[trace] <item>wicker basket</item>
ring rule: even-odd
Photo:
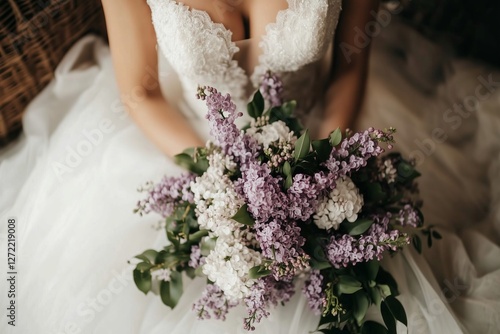
[[[17,136],[21,131],[21,125],[22,114],[28,104],[50,81],[53,77],[54,69],[67,51],[76,41],[88,32],[93,32],[105,37],[105,25],[100,0],[1,0],[0,9],[0,146],[4,145]]]

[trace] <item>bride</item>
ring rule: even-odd
[[[458,60],[447,63],[447,71],[443,71],[447,56],[437,47],[395,21],[382,30],[383,21],[374,14],[379,1],[365,0],[209,0],[187,0],[182,4],[172,0],[103,0],[110,43],[109,49],[97,37],[84,37],[66,56],[56,71],[56,80],[30,104],[24,119],[25,136],[17,144],[0,154],[1,219],[14,218],[17,223],[18,260],[17,320],[15,328],[2,321],[3,333],[198,333],[203,334],[242,333],[243,309],[235,309],[224,323],[216,320],[197,321],[190,307],[203,291],[203,279],[187,282],[184,295],[174,310],[167,309],[155,295],[145,296],[135,288],[128,260],[146,248],[159,247],[166,241],[153,227],[158,217],[141,218],[131,212],[141,195],[134,190],[148,180],[158,180],[164,175],[182,172],[169,158],[188,147],[202,145],[209,135],[204,118],[204,104],[195,98],[197,85],[210,85],[231,94],[241,111],[267,69],[280,74],[285,83],[285,95],[297,99],[301,118],[315,129],[318,137],[327,135],[333,128],[353,126],[358,110],[362,110],[356,126],[397,127],[400,132],[398,149],[416,159],[423,174],[421,182],[427,224],[439,224],[444,238],[421,257],[409,250],[385,263],[400,284],[401,300],[408,314],[410,333],[494,333],[499,325],[500,295],[497,288],[500,281],[499,213],[500,129],[498,81],[500,74],[485,67]],[[272,316],[257,326],[256,333],[304,334],[314,330],[319,319],[308,311],[306,299],[297,293],[290,303],[273,311]],[[467,117],[448,108],[472,95],[479,84],[482,96]],[[377,39],[368,71],[369,39]],[[360,108],[368,73],[365,107]]]

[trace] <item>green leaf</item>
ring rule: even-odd
[[[314,259],[311,259],[311,267],[315,269],[320,270],[331,268],[332,266],[329,262],[325,261],[318,261]]]
[[[166,249],[161,251],[160,251],[157,256],[155,260],[155,263],[158,264],[165,263],[166,258],[170,255],[170,251],[169,251],[172,247],[173,246],[168,246],[164,248]],[[168,248],[168,252],[167,250]]]
[[[365,316],[369,306],[370,302],[370,301],[366,294],[362,291],[359,291],[354,294],[355,300],[353,315],[359,325],[363,323],[362,322]]]
[[[259,116],[261,116],[264,110],[265,104],[264,99],[261,92],[258,89],[254,95],[252,103],[254,104],[256,108],[259,113]]]
[[[432,234],[433,237],[438,240],[442,239],[442,235],[438,232],[437,231],[433,231]]]
[[[288,175],[285,180],[285,182],[284,186],[285,190],[288,190],[293,184],[293,179],[291,175]]]
[[[308,130],[306,130],[302,136],[296,141],[295,146],[295,153],[294,153],[296,162],[297,161],[305,157],[309,152],[311,143]]]
[[[208,256],[213,249],[215,248],[216,240],[213,238],[205,238],[202,243],[201,241],[200,247],[201,251],[201,255],[206,256]]]
[[[136,284],[137,288],[145,294],[147,294],[151,289],[152,285],[152,281],[151,274],[149,270],[145,271],[142,271],[138,269],[133,270],[133,276],[135,284]]]
[[[414,247],[419,254],[422,254],[422,243],[420,237],[418,235],[414,235],[412,238],[412,243]]]
[[[390,296],[385,299],[385,302],[387,306],[395,318],[400,322],[407,326],[407,318],[406,313],[402,304],[394,296]]]
[[[199,277],[206,277],[204,273],[203,272],[203,266],[200,266],[196,268],[195,271],[195,275]]]
[[[292,175],[292,171],[290,163],[287,161],[286,160],[283,166],[283,174],[288,177]]]
[[[363,195],[365,195],[366,196],[365,201],[374,202],[378,202],[384,199],[386,196],[385,192],[384,192],[380,183],[369,183],[365,185],[365,191]]]
[[[234,220],[244,225],[250,226],[254,226],[255,222],[250,215],[247,204],[244,204],[232,218]]]
[[[173,232],[169,231],[166,232],[167,238],[175,248],[178,248],[180,244],[180,242],[179,240]]]
[[[346,294],[352,294],[362,289],[362,284],[358,280],[351,276],[344,275],[340,275],[339,278],[338,287],[339,293]]]
[[[184,235],[184,236],[188,236],[190,231],[189,224],[188,224],[184,222],[182,225],[183,225],[182,231]]]
[[[338,145],[342,140],[342,133],[340,129],[341,128],[338,128],[330,134],[329,138],[329,142],[332,147],[334,147]]]
[[[167,282],[162,280],[160,287],[160,295],[163,303],[173,309],[177,304],[181,297],[183,293],[182,274],[174,270],[171,274],[171,280]]]
[[[199,243],[203,237],[208,236],[209,233],[208,230],[201,230],[194,233],[189,236],[189,241],[193,243]]]
[[[372,301],[375,305],[380,306],[381,300],[382,302],[382,297],[378,287],[374,287],[369,290],[370,292],[370,296]]]
[[[284,116],[285,116],[289,117],[293,115],[297,105],[297,102],[295,101],[287,101],[289,102],[285,102],[281,107],[282,112],[283,111]]]
[[[155,260],[158,253],[157,251],[153,250],[147,250],[142,253],[142,254],[135,256],[135,257],[148,263],[155,264]]]
[[[372,321],[366,321],[363,325],[361,330],[361,334],[387,334],[388,332],[386,328],[382,325],[376,322]]]
[[[382,316],[382,317],[387,328],[389,334],[397,334],[396,329],[396,323],[395,319],[393,315],[384,301],[381,304],[381,308],[380,308]]]
[[[427,244],[428,248],[431,248],[432,247],[433,241],[431,233],[430,232],[427,236]]]
[[[258,89],[254,95],[253,100],[247,104],[247,111],[249,115],[250,116],[255,119],[263,115],[265,105],[263,97],[260,91]]]
[[[373,220],[369,219],[360,219],[353,223],[347,222],[349,221],[344,221],[342,225],[343,225],[350,235],[355,236],[360,235],[367,231],[373,223]]]
[[[272,273],[271,270],[266,269],[264,266],[260,265],[254,267],[249,270],[249,277],[252,279],[256,279],[270,275]]]
[[[186,267],[184,271],[186,274],[190,279],[194,279],[196,276],[196,270],[194,268],[190,267]]]
[[[406,180],[412,180],[416,178],[421,175],[415,170],[415,169],[412,165],[404,161],[402,161],[397,165],[397,170],[398,176]]]
[[[324,139],[322,140],[318,140],[312,141],[312,146],[317,155],[319,164],[320,163],[326,161],[330,156],[330,154],[332,150],[332,148],[329,142],[329,139]]]
[[[208,160],[204,157],[199,157],[195,160],[192,156],[186,153],[181,153],[174,156],[174,160],[176,164],[182,167],[187,170],[199,175],[203,174],[208,168]]]
[[[136,269],[140,271],[141,272],[145,272],[150,270],[154,265],[151,264],[146,262],[141,262],[136,265]]]
[[[383,298],[386,298],[393,294],[389,286],[385,284],[379,284],[378,286],[380,293]]]
[[[258,117],[259,117],[258,112],[253,102],[249,102],[247,105],[247,112],[249,116],[255,119]]]
[[[386,285],[389,290],[390,294],[387,294],[383,297],[386,297],[391,294],[395,296],[396,296],[400,293],[398,291],[398,287],[397,283],[391,274],[383,269],[381,266],[376,280],[379,286],[384,285]]]
[[[366,263],[365,264],[365,268],[367,273],[368,279],[368,280],[372,281],[376,279],[380,266],[380,262],[376,260],[373,260]]]

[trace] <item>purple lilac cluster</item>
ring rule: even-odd
[[[295,222],[280,223],[273,219],[272,221],[264,223],[257,222],[255,226],[256,232],[256,238],[259,242],[262,252],[265,257],[273,260],[279,263],[285,263],[302,255],[303,251],[301,247],[305,244],[305,239],[300,234],[301,230]]]
[[[281,177],[275,177],[271,175],[271,169],[265,164],[255,161],[248,164],[247,168],[242,171],[242,178],[237,181],[235,185],[239,192],[245,196],[249,211],[258,221],[266,222],[273,218],[283,220],[287,219],[287,214],[288,200],[286,195],[282,192],[280,183],[282,182]]]
[[[323,186],[316,183],[314,178],[308,175],[302,174],[296,174],[293,178],[293,185],[287,190],[288,200],[288,215],[291,219],[296,220],[307,221],[316,211]]]
[[[248,316],[244,321],[244,328],[247,330],[255,330],[254,323],[259,323],[264,318],[268,317],[270,313],[268,310],[271,305],[277,306],[279,303],[283,304],[289,301],[294,294],[295,293],[294,284],[291,282],[276,281],[273,277],[269,276],[258,280],[252,287],[250,295],[244,300],[248,315]]]
[[[400,225],[405,226],[409,226],[415,228],[419,227],[422,223],[418,213],[413,206],[409,204],[405,204],[398,214],[398,216],[396,220]]]
[[[283,84],[281,80],[277,75],[272,73],[268,71],[263,77],[261,82],[260,89],[259,89],[265,99],[270,103],[271,107],[281,106],[283,101],[282,100],[282,96],[284,89]]]
[[[185,173],[176,177],[165,177],[148,192],[148,197],[138,203],[138,211],[142,214],[146,214],[150,212],[156,212],[165,218],[172,215],[176,205],[177,205],[182,201],[190,203],[193,203],[194,199],[193,193],[190,190],[191,182],[195,180],[196,175],[189,173]]]
[[[208,284],[205,289],[202,295],[202,298],[195,303],[192,308],[198,315],[198,319],[202,320],[207,319],[211,319],[212,315],[217,319],[224,320],[226,319],[226,316],[230,309],[237,306],[239,302],[229,300],[226,298],[222,290],[217,286],[213,284]]]
[[[319,270],[312,270],[310,274],[309,278],[305,283],[303,289],[303,293],[308,300],[308,304],[313,313],[320,316],[323,310],[326,305],[326,299],[323,288],[323,279],[324,279]]]
[[[340,176],[347,175],[353,171],[357,171],[361,168],[366,166],[368,160],[373,157],[377,157],[384,152],[383,148],[379,146],[378,142],[392,142],[392,132],[385,132],[371,128],[368,129],[368,130],[354,134],[350,137],[344,139],[339,148],[334,148],[331,153],[330,157],[325,163],[325,165],[329,171]]]
[[[252,161],[257,156],[258,144],[254,139],[242,133],[235,124],[235,120],[243,115],[241,112],[236,112],[236,105],[233,103],[229,94],[223,95],[212,87],[199,87],[197,97],[205,101],[208,108],[206,117],[210,125],[210,134],[214,137],[216,142],[222,149],[224,153],[233,157],[244,165],[249,161]]]
[[[190,259],[188,263],[189,266],[195,269],[204,264],[205,262],[205,258],[203,258],[201,253],[201,249],[199,245],[193,245],[191,248]]]
[[[395,229],[390,228],[391,213],[381,216],[373,216],[374,223],[366,233],[359,237],[354,237],[347,234],[337,234],[332,236],[329,244],[326,248],[328,260],[337,269],[358,263],[370,261],[374,259],[381,260],[385,251],[390,250],[395,251],[409,243],[409,239],[407,235]]]
[[[281,281],[287,282],[291,281],[298,275],[302,273],[310,268],[310,257],[307,253],[302,252],[300,256],[295,257],[291,257],[289,261],[282,263],[275,262],[270,265],[270,269],[274,278]]]

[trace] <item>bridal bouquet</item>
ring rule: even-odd
[[[397,252],[411,242],[420,250],[422,242],[415,232],[424,230],[430,241],[439,233],[424,228],[414,179],[420,175],[399,153],[384,154],[383,143],[391,149],[395,129],[382,131],[371,128],[361,133],[347,133],[344,139],[340,130],[333,131],[327,139],[312,141],[307,130],[303,131],[293,114],[295,102],[281,102],[282,83],[269,72],[248,106],[248,113],[254,119],[243,131],[234,124],[240,115],[230,97],[210,87],[198,88],[198,98],[206,102],[213,140],[204,147],[187,150],[176,157],[178,163],[191,171],[178,177],[166,177],[158,184],[149,186],[147,198],[139,202],[137,210],[141,215],[153,211],[165,218],[162,224],[169,242],[161,251],[148,250],[137,256],[140,261],[133,273],[136,285],[143,293],[158,292],[164,304],[174,308],[183,294],[183,273],[189,277],[202,276],[208,278],[205,291],[193,308],[200,319],[215,318],[224,320],[230,309],[240,304],[247,308],[248,316],[242,321],[245,330],[255,330],[255,324],[271,314],[272,307],[289,301],[300,285],[313,313],[322,315],[318,331],[324,333],[396,333],[396,320],[406,324],[407,320],[403,306],[395,297],[398,293],[397,285],[391,275],[379,265],[384,255]],[[380,309],[385,325],[365,320],[365,315],[370,306]]]

